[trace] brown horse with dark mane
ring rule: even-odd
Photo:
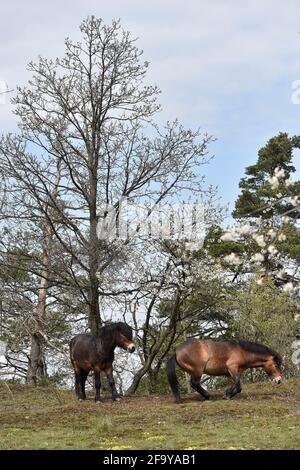
[[[282,360],[281,356],[275,351],[264,345],[243,340],[237,341],[226,340],[221,341],[215,340],[203,340],[189,339],[183,343],[177,348],[175,353],[169,360],[167,364],[167,371],[169,383],[177,403],[181,401],[180,397],[179,384],[176,375],[175,368],[176,362],[179,367],[191,376],[190,382],[193,389],[194,389],[207,400],[214,399],[200,384],[202,374],[207,374],[213,376],[230,376],[233,381],[233,385],[226,390],[225,397],[231,399],[242,390],[240,382],[241,375],[246,369],[259,367],[263,368],[268,375],[273,378],[277,383],[281,382],[282,374],[281,370]]]
[[[113,376],[113,369],[112,365],[114,358],[114,349],[118,346],[132,354],[135,350],[135,345],[133,341],[132,329],[127,323],[119,322],[107,325],[101,328],[98,335],[84,334],[80,334],[74,337],[70,343],[70,352],[71,362],[75,372],[75,391],[79,401],[86,399],[85,390],[85,384],[89,371],[94,369],[96,395],[95,396],[95,401],[100,403],[100,390],[101,386],[100,375],[102,371],[106,373],[112,394],[112,399],[116,400],[120,398],[117,392]]]

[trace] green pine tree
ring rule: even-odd
[[[285,171],[285,175],[288,179],[296,170],[293,164],[293,153],[294,149],[300,148],[300,136],[289,137],[287,133],[280,133],[276,136],[271,138],[264,147],[261,148],[258,153],[258,159],[256,163],[246,168],[246,175],[240,182],[241,193],[238,197],[235,204],[235,209],[232,214],[234,218],[240,219],[261,217],[265,219],[288,212],[291,217],[299,218],[299,212],[293,209],[292,204],[285,199],[289,196],[297,196],[300,192],[300,181],[298,181],[292,186],[288,188],[285,184],[285,179],[280,181],[278,188],[274,189],[270,184],[269,180],[273,175],[276,168],[280,168]]]

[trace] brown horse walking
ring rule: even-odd
[[[264,369],[269,376],[273,377],[276,382],[280,384],[282,375],[281,369],[282,359],[280,355],[275,351],[266,346],[260,344],[242,340],[238,341],[222,341],[189,339],[183,343],[177,348],[175,353],[169,360],[167,364],[167,371],[169,383],[176,400],[176,402],[180,402],[180,394],[178,381],[176,375],[175,368],[176,362],[181,369],[188,373],[191,377],[191,386],[201,395],[207,400],[214,399],[200,384],[202,374],[207,374],[213,376],[230,376],[233,381],[233,385],[226,390],[226,398],[230,399],[242,390],[240,382],[241,375],[246,369],[260,367]]]
[[[98,335],[80,334],[74,337],[70,343],[70,352],[71,362],[75,372],[75,391],[79,401],[86,399],[85,390],[85,384],[89,371],[94,369],[96,395],[95,396],[95,401],[100,403],[100,390],[101,386],[100,375],[102,371],[106,373],[111,390],[113,400],[120,398],[117,392],[113,376],[113,369],[112,365],[114,358],[114,351],[117,345],[132,354],[135,350],[135,345],[132,338],[132,329],[127,323],[119,322],[107,325],[101,328]]]

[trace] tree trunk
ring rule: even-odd
[[[53,229],[50,221],[46,216],[44,224],[44,235],[42,248],[43,252],[42,261],[42,270],[37,304],[33,316],[33,330],[31,336],[31,345],[26,378],[26,383],[29,385],[36,385],[39,378],[47,376],[47,371],[44,350],[44,337],[46,314],[46,307],[49,284],[49,279],[51,260],[51,250],[53,233]],[[57,196],[57,190],[61,177],[61,162],[58,158],[57,162],[56,183],[50,199],[53,201]],[[46,203],[45,212],[49,218],[49,207]]]
[[[44,352],[44,343],[42,334],[44,330],[44,326],[46,314],[46,301],[47,297],[48,281],[50,262],[49,246],[51,241],[51,229],[48,224],[46,228],[46,233],[43,251],[43,268],[41,278],[37,305],[33,316],[34,320],[33,331],[31,335],[31,346],[26,379],[26,383],[29,385],[36,385],[38,378],[46,376],[46,370]]]
[[[159,371],[160,370],[155,367],[153,368],[149,368],[148,372],[149,382],[149,386],[148,388],[149,394],[155,394],[157,391],[158,373]]]
[[[125,396],[129,396],[133,395],[136,391],[138,387],[141,380],[146,373],[149,373],[150,368],[153,361],[158,351],[161,347],[163,343],[163,339],[161,339],[152,352],[152,353],[147,359],[143,366],[136,372],[134,376],[131,384],[127,390],[126,391]],[[157,383],[157,378],[156,381]]]
[[[99,303],[99,281],[96,274],[97,273],[97,269],[91,267],[89,275],[89,328],[92,334],[96,335],[98,333],[101,326],[100,312]],[[94,266],[94,260],[92,264]]]
[[[101,321],[99,303],[99,281],[98,277],[99,257],[99,243],[97,231],[97,225],[98,221],[97,216],[97,189],[98,179],[97,175],[98,169],[98,159],[96,150],[94,149],[90,154],[89,162],[90,160],[89,181],[90,186],[89,205],[89,290],[88,294],[89,306],[89,327],[92,334],[97,334],[101,326]]]
[[[126,391],[125,396],[129,396],[134,395],[134,394],[136,391],[143,376],[146,374],[148,366],[145,366],[139,370],[135,375],[130,386]]]
[[[99,289],[98,268],[99,246],[97,234],[97,220],[95,210],[90,218],[90,236],[89,259],[89,293],[88,297],[89,301],[89,326],[91,333],[95,335],[98,333],[101,326],[100,310],[99,305]]]
[[[97,235],[97,220],[95,215],[90,221],[90,238],[89,261],[89,293],[88,297],[89,301],[89,327],[92,334],[97,334],[101,326],[100,310],[99,305],[99,289],[98,268],[98,257],[99,247]]]
[[[37,381],[38,379],[47,375],[46,366],[45,362],[44,355],[42,340],[41,335],[33,333],[31,337],[31,345],[30,354],[27,371],[26,380],[27,385],[33,386],[37,385]]]

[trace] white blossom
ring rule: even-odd
[[[241,225],[238,229],[239,234],[242,235],[246,235],[251,233],[253,229],[250,225],[242,224],[244,225]]]
[[[293,196],[289,198],[289,202],[295,207],[297,207],[298,206],[300,202],[299,200],[299,196],[295,195],[297,196]]]
[[[282,223],[285,223],[283,224],[289,223],[290,219],[288,216],[282,216],[281,221],[282,219]]]
[[[284,178],[285,174],[285,173],[284,169],[283,169],[279,167],[278,167],[276,168],[275,168],[274,172],[274,176],[278,178]]]
[[[277,177],[275,176],[273,176],[269,178],[269,182],[272,188],[273,189],[277,189],[279,185],[279,181]]]
[[[203,247],[203,240],[194,240],[196,241],[187,242],[185,243],[185,247],[186,249],[191,251],[198,250]]]
[[[280,233],[278,237],[278,241],[285,241],[287,237],[286,236],[284,233]]]
[[[251,257],[251,261],[256,262],[260,262],[264,261],[264,257],[261,253],[257,253]]]
[[[283,287],[283,290],[286,292],[292,292],[294,290],[294,286],[292,282],[290,282],[286,283]]]
[[[295,182],[291,177],[287,179],[286,179],[285,183],[286,187],[289,187],[294,185],[295,183]]]
[[[237,265],[241,263],[240,257],[235,254],[236,253],[231,253],[231,254],[224,257],[224,260],[229,263],[232,264],[233,264]]]
[[[233,232],[229,231],[227,232],[226,232],[219,238],[223,241],[234,241],[235,237],[235,234]]]
[[[276,236],[276,231],[274,229],[270,229],[269,231],[268,229],[267,235],[271,238],[275,238]]]
[[[278,253],[278,251],[275,247],[274,245],[270,245],[267,250],[268,250],[268,252],[272,255],[274,255]]]
[[[255,282],[259,285],[263,285],[264,280],[262,279],[264,278],[261,278],[259,279]]]
[[[264,239],[263,235],[254,234],[253,237],[253,238],[259,246],[263,248],[264,247],[266,246],[266,243]]]

